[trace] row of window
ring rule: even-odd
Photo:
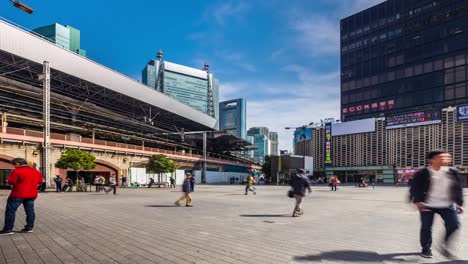
[[[450,74],[453,73],[453,79],[455,80],[465,78],[466,74],[461,73],[462,68],[453,68],[468,64],[468,54],[460,54],[455,56],[451,56],[444,59],[439,59],[405,67],[401,67],[398,69],[389,71],[384,73],[366,77],[355,80],[345,81],[348,78],[352,77],[352,75],[348,70],[342,71],[342,91],[344,92],[371,86],[400,79],[416,76],[438,71],[445,69],[448,75],[446,81],[450,81],[452,78]],[[398,56],[395,58],[393,57],[389,59],[389,66],[394,64],[399,65],[403,63],[403,57]],[[375,68],[379,66],[370,63],[364,66],[371,68]],[[356,67],[355,71],[363,70]],[[451,83],[454,81],[446,82],[447,83]],[[456,75],[457,71],[459,75]]]
[[[343,54],[344,53],[352,51],[356,49],[364,48],[369,46],[372,45],[401,36],[402,32],[402,28],[396,28],[398,29],[391,30],[387,32],[382,32],[365,38],[356,42],[354,42],[348,45],[343,46],[341,50]]]

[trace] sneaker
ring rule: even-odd
[[[20,232],[25,233],[33,233],[33,229],[31,228],[26,228],[25,226],[25,228],[20,231]]]
[[[1,230],[0,233],[0,235],[13,235],[14,234],[12,230]]]
[[[431,249],[423,249],[421,253],[421,257],[428,258],[432,258],[433,256]]]
[[[193,207],[193,205],[186,205],[186,207]]]
[[[456,255],[453,254],[447,247],[448,246],[441,246],[441,249],[440,247],[439,251],[441,254],[441,255],[450,260],[456,260],[458,259]]]
[[[248,193],[244,193],[244,195],[248,195]]]
[[[292,215],[292,217],[297,217],[300,215],[296,212],[298,211],[294,211]]]
[[[177,200],[174,204],[174,205],[179,206],[181,206],[180,202],[177,202]]]

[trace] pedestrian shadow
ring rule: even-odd
[[[172,205],[146,205],[143,207],[147,207],[162,208],[176,207],[180,207],[182,206]]]
[[[227,196],[241,196],[246,194],[224,194]]]
[[[240,215],[240,217],[260,217],[258,218],[263,217],[289,217],[292,215],[286,214],[259,214],[257,215]]]
[[[322,260],[329,261],[343,261],[361,263],[380,261],[394,261],[403,262],[414,263],[415,259],[406,259],[401,257],[410,256],[419,256],[419,252],[402,253],[384,254],[379,254],[375,252],[367,251],[340,250],[339,250],[335,251],[323,252],[319,254],[315,255],[297,256],[293,259],[300,262],[321,262]]]

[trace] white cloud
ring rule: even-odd
[[[227,50],[223,51],[215,51],[215,55],[220,58],[229,63],[239,68],[249,72],[255,72],[257,71],[256,67],[252,64],[246,61],[242,55],[238,52],[226,51]]]
[[[297,33],[297,38],[296,40],[300,47],[308,52],[312,56],[321,56],[329,54],[338,54],[340,37],[339,30],[339,23],[335,20],[322,16],[313,16],[307,17],[295,16],[293,23],[293,28]]]
[[[243,16],[245,13],[249,8],[249,7],[245,2],[241,1],[227,1],[218,6],[217,6],[213,9],[208,11],[207,15],[210,17],[212,16],[218,25],[224,25],[227,19],[232,18],[236,19],[238,21],[243,21]]]

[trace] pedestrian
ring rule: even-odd
[[[176,206],[181,206],[180,202],[184,200],[186,200],[186,207],[192,207],[192,199],[191,195],[192,189],[192,185],[191,180],[193,177],[191,173],[186,173],[186,177],[182,185],[182,190],[184,193],[175,203]]]
[[[341,182],[339,181],[337,176],[332,176],[332,178],[330,180],[331,191],[337,191],[337,185]]]
[[[190,177],[190,182],[191,192],[194,192],[195,180],[195,179],[191,173],[188,174],[192,175]]]
[[[150,181],[148,185],[148,188],[151,188],[154,183],[154,179],[152,178],[150,178]]]
[[[117,183],[115,174],[112,174],[109,178],[109,188],[106,190],[105,191],[107,195],[111,190],[113,190],[113,194],[116,195]]]
[[[410,194],[412,201],[420,212],[421,225],[420,234],[420,242],[422,249],[421,256],[425,258],[432,258],[432,227],[435,213],[440,215],[445,224],[446,233],[440,251],[442,255],[450,259],[456,259],[451,249],[451,245],[453,234],[459,229],[460,225],[457,214],[463,213],[463,193],[461,180],[458,172],[456,169],[449,167],[451,160],[451,155],[445,151],[430,151],[426,157],[429,165],[415,174],[413,183],[410,189]]]
[[[43,178],[40,172],[37,170],[28,166],[28,162],[24,159],[20,158],[16,158],[11,161],[15,168],[8,177],[7,183],[13,187],[7,200],[7,204],[5,210],[4,226],[0,233],[0,235],[12,235],[15,221],[16,212],[19,206],[22,204],[25,210],[26,216],[26,225],[20,232],[32,233],[35,219],[34,202],[38,195],[38,186],[43,182]]]
[[[291,178],[291,183],[293,195],[296,201],[292,217],[297,217],[303,214],[304,212],[302,208],[302,202],[305,195],[306,188],[310,194],[311,192],[311,185],[310,181],[305,174],[305,170],[303,169],[299,169],[297,174],[293,175],[292,180]]]
[[[246,187],[245,186],[245,191],[244,195],[248,195],[248,191],[252,191],[254,195],[256,195],[256,191],[255,187],[252,186],[256,183],[254,182],[256,182],[254,177],[250,174],[249,175],[247,178]]]
[[[94,179],[94,184],[96,189],[95,192],[100,192],[100,176],[98,175],[96,175]]]
[[[60,175],[56,175],[56,179],[55,177],[54,181],[56,185],[56,192],[59,192],[59,194],[62,190],[62,182],[63,180]]]
[[[126,176],[122,176],[121,180],[122,184],[121,182],[121,188],[126,188],[127,186],[127,177]]]
[[[176,188],[175,181],[174,177],[172,175],[170,178],[170,182],[171,188]]]
[[[74,183],[72,179],[68,177],[66,177],[65,181],[65,185],[63,187],[62,192],[68,192],[66,191],[72,192]]]

